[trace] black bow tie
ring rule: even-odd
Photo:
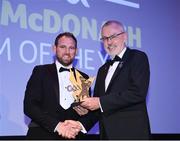
[[[70,72],[71,69],[75,74],[75,68],[73,67],[69,69],[68,68],[60,67],[59,72],[68,71]]]
[[[109,64],[112,66],[114,63],[114,62],[118,61],[121,62],[123,60],[118,56],[116,55],[113,60],[109,60]]]
[[[59,72],[68,71],[69,71],[71,70],[63,67],[60,67]]]

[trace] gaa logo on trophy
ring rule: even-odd
[[[79,89],[76,89],[72,95],[73,95],[75,101],[74,102],[73,104],[72,102],[72,107],[79,105],[83,100],[84,98],[89,97],[89,89],[91,86],[95,78],[96,77],[90,77],[87,79],[85,79],[76,69],[75,72],[76,80],[75,78],[72,70],[70,70],[70,80],[73,85]]]

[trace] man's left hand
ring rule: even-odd
[[[100,108],[99,97],[90,97],[83,99],[83,102],[81,104],[81,106],[88,109],[92,111],[95,110],[96,110]]]

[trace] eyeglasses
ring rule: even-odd
[[[107,37],[103,37],[99,40],[103,41],[106,41],[111,40],[124,33],[126,32],[121,32],[121,33],[111,35],[111,36]]]

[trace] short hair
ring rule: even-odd
[[[73,33],[67,32],[63,32],[65,33],[60,33],[56,38],[54,43],[56,47],[58,44],[58,40],[64,36],[68,37],[73,39],[75,43],[75,47],[77,48],[77,40],[75,36],[74,37]]]
[[[110,25],[113,24],[120,25],[118,26],[122,27],[123,32],[122,30],[123,33],[125,31],[124,26],[122,23],[116,20],[109,20],[107,21],[103,24],[102,29],[105,27]]]

